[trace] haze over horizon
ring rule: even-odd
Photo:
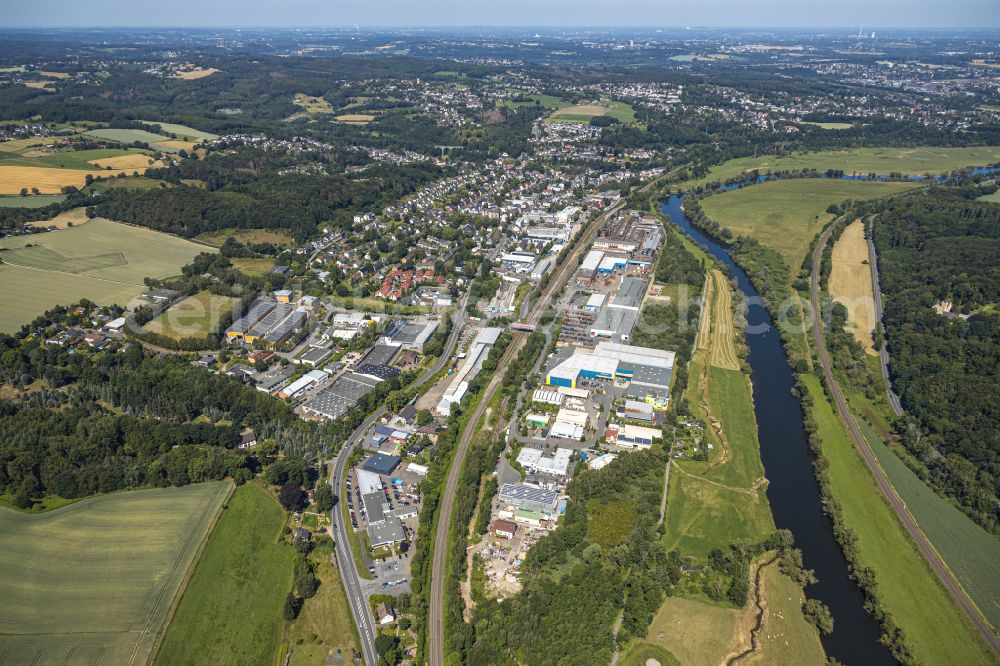
[[[67,0],[16,0],[5,7],[5,26],[10,28],[33,27],[267,27],[282,28],[312,26],[338,27],[358,25],[369,27],[454,27],[477,26],[516,27],[655,27],[784,28],[801,27],[830,28],[861,25],[886,28],[1000,28],[1000,4],[994,0],[956,0],[946,3],[929,0],[890,0],[874,3],[867,0],[843,0],[816,5],[800,0],[766,0],[756,3],[734,0],[553,0],[541,4],[531,0],[511,0],[500,7],[491,3],[444,0],[409,1],[387,0],[373,3],[344,5],[326,0],[295,0],[279,3],[272,0],[184,0],[151,4],[120,0],[84,4]]]

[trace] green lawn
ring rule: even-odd
[[[127,144],[131,144],[137,141],[150,144],[170,140],[170,137],[138,129],[122,129],[102,128],[85,131],[84,135]]]
[[[994,663],[987,648],[953,603],[948,593],[940,584],[881,495],[862,460],[850,441],[821,389],[818,378],[808,375],[805,381],[814,402],[813,413],[826,457],[830,463],[829,471],[832,494],[842,503],[846,523],[857,532],[861,563],[875,571],[879,585],[880,600],[902,628],[918,662],[929,664],[985,664]]]
[[[274,260],[267,258],[232,258],[230,260],[234,268],[243,273],[249,276],[261,276],[267,273],[275,264]]]
[[[771,171],[813,169],[824,171],[828,169],[841,170],[848,174],[856,173],[865,174],[874,172],[883,176],[895,171],[909,175],[935,174],[973,166],[985,166],[1000,160],[1000,145],[954,148],[925,147],[921,148],[859,148],[844,150],[801,153],[781,157],[771,156],[750,157],[733,159],[711,168],[709,174],[705,178],[689,182],[686,186],[693,186],[737,177],[749,170],[758,169],[762,172]]]
[[[220,296],[207,291],[201,291],[180,301],[161,313],[157,318],[147,323],[143,329],[152,332],[162,334],[177,340],[194,337],[201,338],[217,329],[221,318],[230,313],[238,299],[232,297]]]
[[[66,199],[66,195],[35,195],[26,197],[14,196],[0,196],[0,208],[42,208],[56,203],[60,203]]]
[[[275,663],[284,623],[282,612],[286,596],[291,587],[295,553],[292,548],[276,542],[287,518],[284,510],[259,484],[249,483],[237,489],[211,536],[165,635],[155,663],[164,665],[183,664],[253,664],[270,665]]]
[[[832,217],[826,210],[831,203],[839,204],[845,199],[870,200],[915,188],[917,184],[837,180],[833,179],[810,178],[772,181],[706,197],[700,203],[705,214],[737,235],[749,235],[779,252],[793,271],[797,270],[805,257],[811,240]]]
[[[708,370],[708,387],[709,399],[713,415],[722,422],[729,447],[729,460],[724,464],[714,466],[705,476],[710,479],[726,485],[748,488],[765,475],[760,457],[756,423],[753,409],[751,388],[747,376],[742,372],[711,366]]]
[[[200,253],[212,249],[168,234],[98,218],[79,226],[45,234],[0,238],[0,283],[5,287],[0,295],[0,332],[13,332],[38,315],[56,305],[74,302],[86,297],[100,304],[125,304],[146,290],[143,277],[162,278],[178,274],[180,268]]]
[[[90,498],[37,515],[0,509],[0,534],[4,534],[0,562],[0,664],[113,664],[144,663],[166,618],[169,607],[230,487],[228,482],[213,482],[180,487],[122,492]]]
[[[978,198],[979,201],[985,201],[995,203],[1000,203],[1000,189],[991,194],[985,195]]]
[[[534,101],[518,101],[508,100],[498,103],[498,106],[504,106],[510,108],[518,108],[528,106],[534,106],[536,100],[541,108],[554,109],[559,109],[567,107],[571,105],[557,97],[550,95],[542,95],[534,94],[532,95],[526,95]]]

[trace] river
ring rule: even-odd
[[[814,476],[799,400],[792,395],[793,376],[777,330],[744,271],[731,259],[726,249],[692,226],[681,209],[682,196],[670,196],[660,209],[690,237],[721,263],[729,267],[738,287],[747,296],[749,304],[747,340],[756,419],[762,459],[768,481],[767,493],[776,527],[791,530],[803,555],[805,567],[814,570],[819,582],[807,589],[808,595],[828,605],[835,622],[834,632],[822,639],[827,655],[845,664],[887,665],[896,663],[887,648],[878,641],[882,631],[877,622],[863,607],[864,596],[848,575],[847,563],[832,533],[832,524],[822,511],[819,488]]]

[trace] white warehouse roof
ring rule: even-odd
[[[591,250],[585,257],[581,265],[582,269],[591,271],[596,270],[604,255],[603,251],[595,250]]]

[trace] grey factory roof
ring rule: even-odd
[[[253,326],[249,332],[249,334],[255,337],[262,337],[292,312],[294,306],[283,303],[278,303],[267,315]]]
[[[670,368],[664,368],[628,362],[621,362],[619,365],[619,370],[631,370],[633,373],[631,380],[634,383],[654,387],[669,388],[672,371]]]
[[[369,524],[367,529],[371,545],[375,547],[405,540],[405,532],[399,518],[390,518],[382,522],[375,524]]]
[[[368,523],[378,523],[384,520],[388,505],[383,492],[373,492],[362,495],[362,498],[366,512]]]
[[[639,279],[631,277],[624,277],[618,290],[611,300],[610,307],[623,308],[638,308],[641,302],[645,288],[645,282]]]
[[[302,363],[310,365],[317,365],[321,363],[332,355],[332,351],[330,349],[321,347],[312,347],[308,350],[299,356],[297,360]]]
[[[610,335],[617,341],[625,340],[630,336],[638,317],[637,311],[628,309],[604,307],[596,314],[590,327],[591,331],[604,332]]]
[[[295,311],[288,317],[266,334],[264,337],[267,342],[274,344],[282,342],[286,339],[303,324],[306,318],[306,312],[302,311]]]
[[[389,365],[400,351],[400,347],[395,345],[390,345],[376,344],[361,360],[359,365]]]
[[[227,331],[241,334],[246,331],[266,315],[275,307],[276,302],[262,299],[256,299],[249,307],[246,313],[229,327]]]
[[[386,365],[379,365],[364,363],[358,369],[358,373],[365,375],[376,377],[382,380],[390,379],[400,375],[400,369]]]
[[[523,504],[528,504],[540,507],[547,507],[554,508],[558,501],[558,494],[554,491],[546,490],[522,484],[504,484],[501,489],[500,496],[500,500],[520,505]]]
[[[303,405],[304,410],[332,419],[338,418],[344,414],[379,383],[376,379],[354,373],[347,373],[339,378],[330,386],[319,393]]]

